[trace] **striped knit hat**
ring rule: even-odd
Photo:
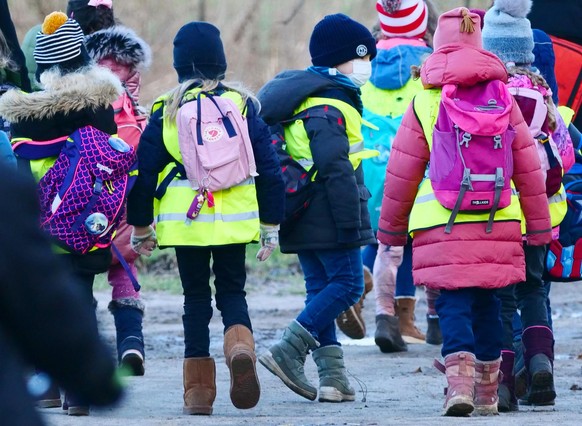
[[[378,12],[381,30],[386,37],[422,38],[425,34],[427,30],[428,18],[428,10],[427,6],[423,0],[377,0],[376,9]]]
[[[57,66],[64,72],[71,71],[86,65],[91,62],[84,45],[84,35],[79,25],[75,20],[67,18],[65,14],[61,12],[53,12],[46,17],[43,23],[41,30],[36,37],[36,44],[33,55],[35,60],[41,71]]]

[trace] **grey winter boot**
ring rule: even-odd
[[[400,352],[407,351],[407,344],[403,339],[400,330],[398,317],[394,316],[381,314],[376,316],[375,344],[380,348],[381,352],[385,353]]]
[[[351,387],[348,379],[346,375],[346,370],[344,365],[343,350],[340,346],[325,346],[313,351],[312,356],[318,368],[319,380],[319,402],[332,402],[355,401],[355,390]]]
[[[308,351],[318,348],[319,344],[307,330],[295,320],[284,330],[282,339],[274,345],[265,353],[259,357],[259,362],[273,374],[280,378],[286,386],[296,393],[310,400],[315,400],[317,395],[317,390],[308,380],[304,373],[304,365]]]

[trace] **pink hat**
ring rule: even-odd
[[[424,0],[403,0],[399,1],[389,0],[378,0],[376,6],[379,15],[381,31],[387,37],[421,38],[426,34],[428,19],[428,10]]]
[[[471,12],[466,8],[460,7],[447,12],[441,15],[438,20],[438,24],[434,35],[433,42],[434,50],[437,50],[443,46],[452,44],[457,45],[463,45],[481,49],[482,45],[480,21],[479,15]]]

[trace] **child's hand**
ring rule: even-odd
[[[157,239],[155,230],[151,225],[146,227],[133,227],[130,243],[132,248],[136,253],[150,257],[157,246]]]

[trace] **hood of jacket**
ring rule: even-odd
[[[424,64],[421,68],[421,80],[425,88],[441,87],[447,84],[454,84],[462,86],[470,86],[482,82],[493,80],[500,80],[507,83],[508,76],[506,68],[499,58],[490,52],[468,46],[461,46],[452,44],[443,46],[429,56]]]
[[[273,125],[281,121],[292,117],[295,110],[306,98],[318,92],[333,89],[342,89],[343,88],[331,80],[311,72],[303,70],[289,70],[279,74],[259,90],[257,97],[261,104],[261,109],[260,116],[268,125]]]
[[[103,59],[110,58],[121,64],[130,66],[139,71],[144,71],[150,67],[152,60],[152,54],[150,46],[132,30],[123,26],[116,26],[95,32],[85,37],[85,42],[87,50],[92,59],[98,62]]]
[[[27,119],[39,120],[52,118],[58,113],[66,113],[88,109],[94,110],[108,106],[118,98],[123,91],[120,81],[112,72],[107,69],[95,65],[78,70],[78,72],[62,75],[56,70],[45,71],[41,76],[42,91],[34,92],[29,94],[18,90],[11,90],[5,93],[0,99],[0,115],[12,122],[17,122]]]
[[[379,49],[376,57],[372,62],[372,72],[370,80],[377,88],[388,90],[396,90],[401,88],[411,79],[411,66],[420,66],[425,59],[431,54],[432,49],[427,47],[408,45],[397,45],[388,49]]]

